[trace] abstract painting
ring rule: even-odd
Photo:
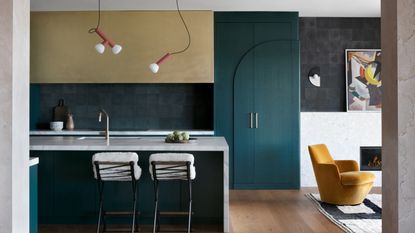
[[[382,90],[381,67],[381,49],[346,49],[346,91],[347,111],[381,111],[382,105]]]

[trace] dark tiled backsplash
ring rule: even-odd
[[[74,116],[75,128],[82,129],[102,129],[103,125],[98,122],[98,111],[100,106],[106,110],[110,116],[111,130],[135,130],[158,129],[200,129],[213,130],[213,84],[33,84],[32,87],[37,89],[37,91],[32,91],[37,97],[39,110],[31,112],[39,116],[32,116],[31,119],[37,119],[36,128],[47,128],[53,116],[53,107],[57,105],[59,99],[64,99],[66,105]]]

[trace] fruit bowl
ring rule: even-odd
[[[190,142],[189,138],[190,139],[189,133],[185,132],[175,131],[172,133],[167,135],[166,139],[165,137],[165,142],[168,143],[188,143]]]

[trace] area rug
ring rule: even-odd
[[[381,208],[382,204],[382,196],[379,194],[369,194],[363,202],[363,203],[359,205],[349,206],[345,206],[333,205],[321,202],[319,194],[305,194],[315,205],[321,213],[327,217],[331,221],[343,230],[348,233],[382,233],[382,216],[381,218],[382,210]]]

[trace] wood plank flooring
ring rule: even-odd
[[[231,192],[231,204],[230,208],[231,228],[232,232],[243,233],[264,233],[268,232],[289,233],[339,233],[343,232],[337,226],[333,224],[318,211],[312,203],[303,195],[308,192],[304,190],[299,191],[295,190],[271,190],[245,191],[240,190]]]
[[[316,188],[307,188],[299,190],[230,190],[230,230],[234,233],[342,233],[342,231],[319,212],[312,202],[303,195],[310,192],[316,192]],[[89,233],[95,232],[95,226],[63,225],[49,225],[45,226],[40,226],[39,233]],[[219,232],[218,227],[212,226],[196,226],[192,229],[196,232]],[[183,226],[164,226],[161,232],[177,232],[186,230]],[[141,226],[140,232],[151,232],[151,226]],[[374,189],[373,193],[381,193],[380,189]]]

